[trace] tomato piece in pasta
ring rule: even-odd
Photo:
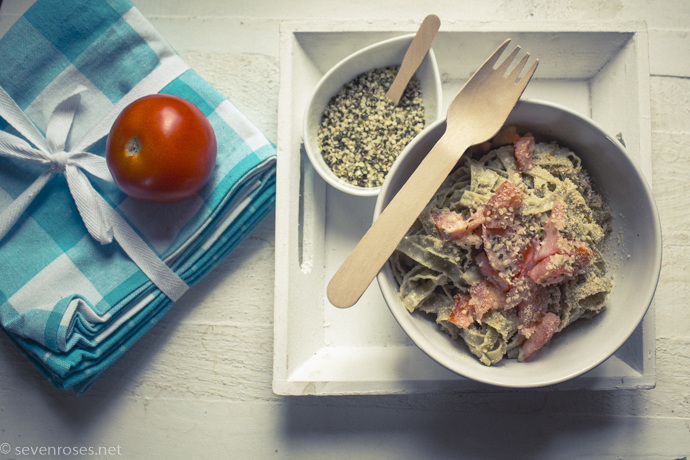
[[[526,134],[525,136],[521,137],[515,141],[515,155],[521,172],[525,173],[534,167],[532,155],[535,149],[535,138],[530,134]]]

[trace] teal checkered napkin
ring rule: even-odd
[[[125,0],[38,0],[0,40],[0,214],[12,217],[12,224],[0,242],[0,323],[4,332],[55,386],[81,394],[168,310],[187,286],[196,283],[238,245],[275,206],[275,148],[242,113],[182,61],[139,11]],[[195,198],[174,205],[157,205],[133,200],[119,191],[102,169],[106,134],[119,111],[135,98],[156,92],[180,96],[192,102],[206,115],[214,129],[218,144],[217,166],[209,183]],[[150,274],[169,271],[173,288]],[[153,263],[132,260],[142,252]],[[73,151],[86,152],[66,159]],[[31,121],[21,125],[22,116]]]

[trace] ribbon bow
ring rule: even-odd
[[[89,234],[102,244],[109,244],[114,238],[128,255],[162,292],[175,302],[189,288],[150,248],[117,212],[94,189],[84,171],[105,181],[114,182],[104,158],[84,151],[102,136],[103,123],[108,121],[108,116],[94,127],[70,151],[65,151],[66,141],[73,122],[82,92],[87,89],[79,85],[71,94],[58,104],[50,117],[44,137],[27,116],[4,90],[0,87],[0,115],[32,144],[35,148],[23,139],[0,130],[0,155],[46,165],[47,169],[18,197],[0,214],[0,239],[1,241],[44,186],[57,174],[64,174],[71,194]]]

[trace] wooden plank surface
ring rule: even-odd
[[[444,21],[580,21],[645,20],[649,28],[651,82],[650,86],[654,191],[664,230],[664,260],[656,300],[657,385],[653,390],[537,392],[485,392],[466,394],[322,397],[278,397],[271,392],[273,315],[274,221],[271,215],[233,254],[193,289],[82,398],[53,389],[4,337],[0,338],[0,450],[6,442],[12,453],[1,458],[23,458],[21,448],[67,446],[120,447],[120,454],[96,455],[92,458],[442,458],[648,458],[671,459],[686,457],[690,451],[690,391],[687,384],[690,370],[690,212],[690,91],[688,41],[690,30],[690,3],[685,0],[620,0],[605,2],[594,0],[530,0],[473,2],[440,1],[433,10]],[[357,0],[345,3],[333,0],[198,1],[134,0],[136,4],[190,64],[234,102],[275,142],[277,127],[279,25],[282,19],[332,18],[376,20],[394,15],[402,22],[421,19],[431,12],[427,3]],[[22,14],[22,0],[3,0],[0,15]],[[516,453],[515,445],[528,446]]]

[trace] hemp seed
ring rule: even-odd
[[[362,73],[346,84],[331,100],[324,111],[318,131],[318,145],[324,159],[336,176],[351,184],[362,187],[376,187],[381,186],[394,161],[411,140],[425,127],[424,111],[419,80],[413,75],[396,107],[385,96],[397,73],[399,65]]]

